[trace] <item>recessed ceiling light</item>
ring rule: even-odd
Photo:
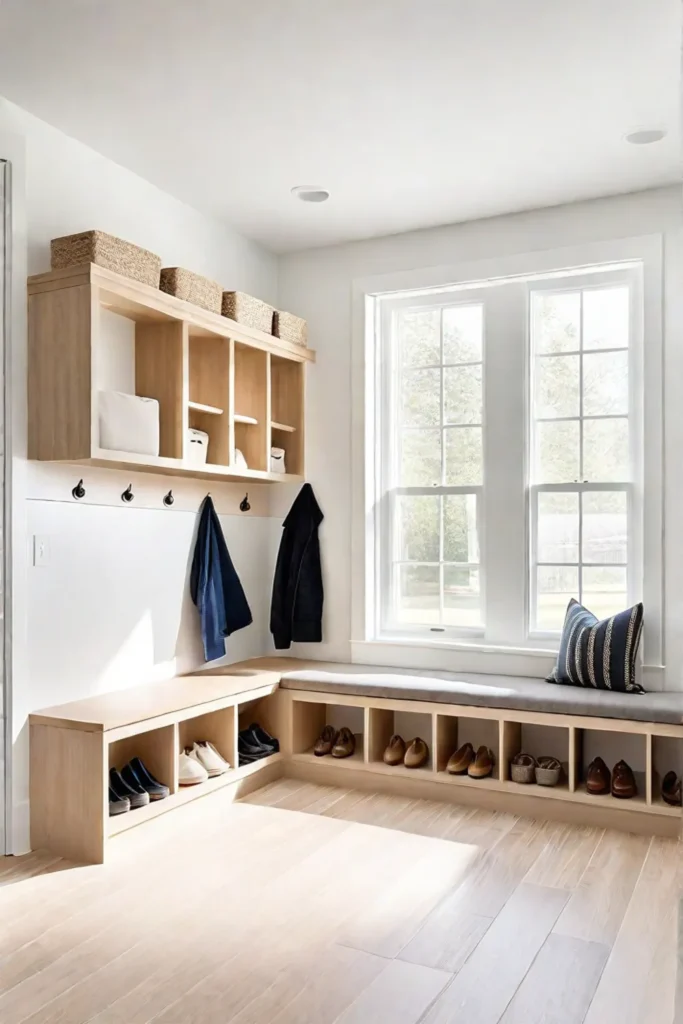
[[[639,128],[625,135],[626,141],[634,145],[646,145],[658,142],[665,138],[667,134],[667,130],[663,128]]]
[[[291,189],[291,194],[303,202],[312,203],[321,203],[329,199],[330,194],[328,190],[316,185],[300,185]]]

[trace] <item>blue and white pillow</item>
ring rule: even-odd
[[[557,664],[547,682],[632,693],[644,693],[643,689],[636,681],[636,659],[643,626],[643,606],[640,602],[633,607],[601,621],[573,598],[568,605],[563,628]]]

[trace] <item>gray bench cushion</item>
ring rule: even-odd
[[[287,672],[282,675],[281,687],[289,689],[379,698],[388,698],[573,715],[683,725],[683,693],[662,693],[630,694],[550,684],[537,678],[428,671],[327,663],[324,667]]]

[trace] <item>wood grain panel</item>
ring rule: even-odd
[[[30,729],[30,792],[31,844],[34,849],[44,848],[75,861],[100,863],[104,860],[105,772],[104,737],[100,734],[31,724]]]
[[[30,295],[28,307],[28,458],[46,460],[74,460],[90,458],[91,453],[91,400],[92,378],[91,341],[91,299],[89,285],[80,286]]]
[[[137,395],[156,399],[159,403],[160,457],[182,459],[187,428],[187,413],[185,379],[184,373],[187,361],[187,325],[181,322],[166,322],[157,324],[136,323],[135,332],[135,378]]]

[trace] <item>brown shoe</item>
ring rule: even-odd
[[[395,766],[403,764],[406,753],[406,746],[405,742],[400,735],[393,735],[390,740],[384,752],[383,757],[384,763],[390,766]]]
[[[325,756],[331,753],[332,749],[337,741],[337,731],[331,725],[326,725],[323,730],[320,736],[316,742],[313,751],[316,757]]]
[[[632,798],[637,795],[637,786],[634,774],[630,767],[625,761],[621,760],[615,766],[612,773],[612,779],[611,790],[612,796],[621,799],[627,799]]]
[[[331,756],[335,758],[344,758],[354,755],[356,744],[355,736],[348,727],[343,727],[339,732],[335,743],[331,751]]]
[[[463,745],[454,752],[449,759],[446,766],[446,771],[451,774],[467,774],[470,764],[475,760],[475,753],[472,744],[468,742]]]
[[[611,782],[611,776],[606,764],[602,758],[597,757],[589,765],[586,778],[586,790],[589,794],[596,795],[602,795],[610,792]]]
[[[471,778],[481,779],[491,775],[495,761],[494,755],[490,748],[484,746],[480,746],[477,751],[474,761],[469,765],[468,774]]]
[[[415,738],[408,747],[405,754],[404,764],[406,768],[415,769],[422,767],[426,764],[429,758],[429,750],[427,745],[421,738]]]
[[[681,780],[674,771],[670,771],[664,777],[662,784],[662,798],[668,805],[680,807],[682,803],[682,797]]]

